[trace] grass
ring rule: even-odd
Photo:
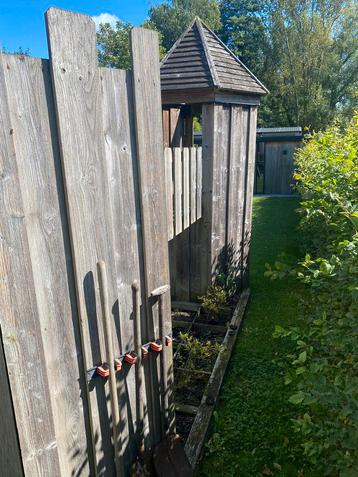
[[[293,261],[298,255],[298,249],[296,229],[298,218],[295,212],[298,204],[297,198],[269,198],[261,197],[254,200],[254,213],[250,281],[252,293],[250,306],[229,367],[214,416],[211,433],[199,471],[199,476],[226,476],[252,477],[261,476],[307,476],[301,446],[291,428],[291,418],[295,417],[295,408],[286,401],[294,391],[284,384],[284,376],[288,367],[286,356],[290,352],[289,343],[274,339],[272,335],[276,324],[283,326],[293,325],[297,319],[297,314],[300,292],[296,282],[290,279],[273,281],[264,277],[265,263],[273,264],[280,254],[285,253],[284,262]]]

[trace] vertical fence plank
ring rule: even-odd
[[[12,396],[25,474],[39,476],[60,475],[60,467],[52,413],[48,403],[50,399],[46,368],[41,364],[45,363],[40,324],[37,317],[37,304],[35,287],[32,274],[32,267],[18,169],[15,147],[13,141],[14,130],[11,122],[4,73],[6,66],[6,56],[1,54],[0,63],[0,219],[1,227],[0,242],[0,322]]]
[[[148,300],[148,332],[153,333],[152,337],[159,337],[158,308],[158,301],[150,297],[153,290],[158,287],[169,283],[168,249],[167,233],[168,227],[167,222],[165,178],[164,169],[160,82],[158,36],[156,32],[135,27],[131,32],[131,45],[133,69],[134,109],[135,110],[139,176],[140,180],[141,214],[142,219],[144,252],[144,271],[146,287],[146,296]],[[160,414],[158,390],[155,379],[158,368],[153,361],[152,374],[153,394],[153,404],[152,435],[154,443],[160,440]],[[170,294],[168,293],[163,297],[164,327],[165,333],[171,333],[171,317]],[[173,384],[172,349],[164,346],[165,358],[167,362],[169,390]],[[169,398],[171,409],[169,421],[173,431],[174,416],[171,392]]]
[[[196,210],[197,180],[197,147],[191,147],[190,150],[190,224],[193,224],[196,220]]]
[[[231,119],[230,106],[224,105],[214,105],[214,115],[216,127],[216,132],[214,137],[213,168],[212,206],[211,241],[211,255],[212,281],[217,274],[225,271],[225,266],[227,250],[226,233],[227,211],[228,172],[230,153],[230,123]]]
[[[113,314],[113,336],[120,334],[118,311],[118,296],[116,288],[115,259],[112,246],[112,238],[113,230],[110,207],[110,192],[108,187],[103,130],[103,108],[100,92],[100,80],[97,58],[95,25],[90,17],[52,8],[46,14],[52,76],[57,114],[63,171],[69,218],[71,242],[74,257],[77,295],[80,317],[83,328],[83,336],[87,367],[100,364],[104,359],[104,346],[96,263],[102,259],[108,266],[108,292]],[[91,409],[93,420],[93,437],[96,444],[95,454],[99,473],[105,472],[110,475],[115,472],[111,434],[108,418],[110,411],[107,398],[109,385],[98,378],[90,394]]]
[[[189,227],[190,221],[190,151],[187,147],[182,149],[183,167],[183,230]]]
[[[202,162],[202,147],[198,147],[200,148],[197,148],[197,158],[196,156],[197,168],[196,199],[196,218],[197,220],[201,218],[202,216]]]
[[[248,123],[247,146],[247,170],[246,177],[245,200],[244,225],[243,238],[243,286],[247,287],[249,283],[249,256],[251,240],[252,214],[253,192],[255,165],[256,137],[257,111],[257,107],[251,106],[248,112]]]
[[[172,239],[174,234],[173,211],[173,171],[172,149],[167,147],[164,152],[165,167],[166,187],[167,210],[168,232],[168,240]]]
[[[174,199],[175,221],[175,236],[181,233],[183,229],[182,203],[182,153],[181,148],[174,148]]]
[[[38,319],[41,325],[46,367],[50,388],[50,396],[61,467],[61,473],[69,475],[83,467],[88,473],[86,429],[83,405],[79,397],[81,390],[86,397],[78,321],[73,284],[73,272],[69,252],[69,244],[55,118],[48,61],[15,55],[6,57],[7,67],[5,71],[12,122],[15,131],[14,138],[31,257],[35,288],[38,304]]]
[[[133,347],[133,322],[131,318],[131,314],[133,307],[133,296],[132,285],[135,280],[143,292],[144,286],[143,274],[141,270],[142,256],[142,245],[136,146],[134,116],[132,100],[132,73],[127,71],[104,68],[100,68],[103,103],[103,126],[105,141],[105,158],[110,197],[110,203],[114,233],[113,238],[113,246],[115,254],[117,283],[119,300],[117,304],[119,317],[120,329],[116,340],[117,344],[116,353],[130,351]],[[137,395],[134,366],[122,373],[117,374],[119,401],[125,462],[125,467],[128,472],[128,463],[134,462],[136,451],[136,434],[137,412],[139,404],[136,400],[140,399],[145,410],[148,406],[143,386],[141,396]],[[145,314],[142,306],[141,335],[145,336],[147,332],[145,325]],[[148,433],[148,416],[145,416],[144,429],[146,436]],[[145,369],[148,363],[144,363]]]
[[[228,198],[227,238],[229,266],[231,266],[233,271],[239,279],[241,275],[242,243],[244,209],[245,187],[246,153],[247,123],[243,121],[243,107],[232,104],[231,109],[230,154],[229,185]]]

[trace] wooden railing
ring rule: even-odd
[[[167,197],[168,229],[168,241],[178,235],[196,221],[202,216],[202,147],[186,147],[184,148],[165,148],[165,166]]]

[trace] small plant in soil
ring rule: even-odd
[[[214,285],[209,287],[205,295],[198,297],[204,312],[212,319],[218,319],[222,308],[228,305],[229,297],[227,291],[219,285]]]
[[[180,350],[177,357],[177,365],[182,368],[185,368],[186,373],[181,373],[182,375],[177,385],[179,387],[187,386],[196,374],[201,371],[210,371],[213,364],[217,356],[221,349],[221,344],[210,340],[203,342],[189,333],[187,332],[181,332],[179,336],[181,344]]]

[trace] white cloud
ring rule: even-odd
[[[103,12],[98,15],[94,16],[92,16],[92,19],[95,23],[97,31],[98,29],[100,24],[103,23],[108,23],[114,28],[116,24],[117,21],[119,21],[119,18],[115,15],[109,13]]]

